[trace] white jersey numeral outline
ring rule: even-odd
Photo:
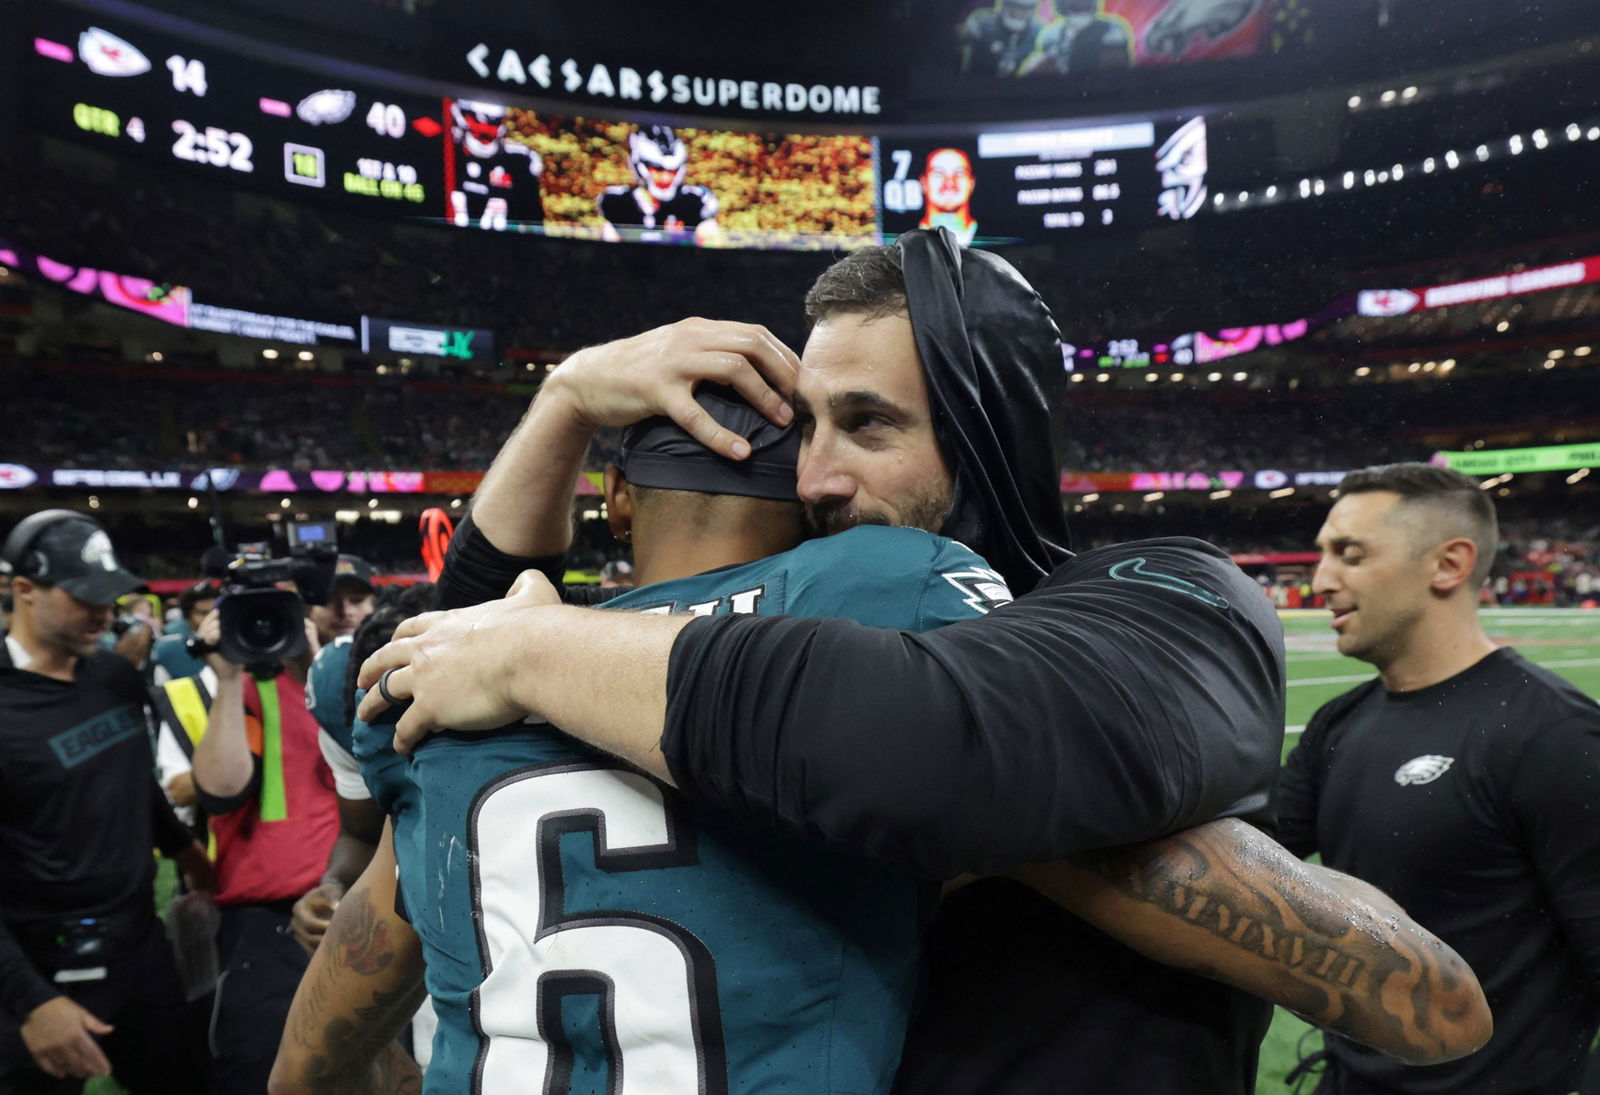
[[[563,1095],[571,1089],[573,1058],[561,1028],[561,999],[572,994],[598,995],[609,1064],[608,1095],[655,1095],[662,1092],[727,1095],[727,1068],[713,958],[703,943],[681,926],[656,916],[630,911],[593,911],[569,918],[565,912],[560,844],[563,833],[592,832],[596,867],[607,872],[653,869],[695,863],[694,835],[653,780],[626,770],[590,762],[530,767],[507,774],[484,788],[474,803],[469,823],[474,914],[486,976],[473,995],[472,1012],[481,1047],[473,1072],[473,1095],[541,1091],[546,1095]]]

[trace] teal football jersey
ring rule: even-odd
[[[357,752],[379,804],[395,803],[421,822],[396,841],[403,899],[425,949],[428,988],[440,1021],[425,1090],[493,1094],[531,1090],[574,1095],[756,1094],[877,1095],[890,1090],[916,989],[922,919],[930,907],[930,888],[897,868],[835,854],[695,808],[663,785],[543,727],[517,726],[485,735],[435,735],[397,772],[385,757],[392,728],[357,725]],[[914,530],[868,527],[819,540],[762,561],[641,588],[608,602],[604,610],[848,617],[870,625],[921,631],[977,616],[1010,599],[1002,578],[962,545]]]
[[[189,654],[186,644],[186,634],[167,634],[156,640],[151,650],[151,660],[154,683],[160,685],[169,680],[198,676],[205,667],[204,661]]]
[[[352,751],[352,733],[345,693],[353,636],[345,635],[337,638],[319,651],[312,663],[306,682],[306,706],[322,730],[347,752]]]

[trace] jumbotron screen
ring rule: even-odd
[[[36,125],[47,132],[222,178],[292,200],[322,199],[367,212],[428,219],[461,227],[599,240],[751,248],[847,248],[878,242],[920,225],[949,224],[968,242],[1038,241],[1069,229],[1137,228],[1192,215],[1203,207],[1205,123],[1140,121],[1077,129],[1048,128],[906,141],[887,136],[754,133],[561,115],[490,101],[434,96],[348,77],[338,62],[295,60],[297,67],[76,8],[36,6],[29,82]]]
[[[1147,226],[1162,219],[1185,220],[1205,208],[1207,156],[1205,120],[1195,118],[1176,123],[1133,122],[1090,127],[1037,129],[988,133],[946,140],[880,140],[882,222],[885,232],[898,233],[918,227],[947,226],[967,243],[1047,239],[1065,233]]]

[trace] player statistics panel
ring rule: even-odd
[[[272,64],[94,13],[41,5],[36,8],[30,53],[34,120],[49,132],[201,171],[293,198],[326,197],[371,211],[386,206],[408,215],[441,216],[447,209],[443,185],[443,102],[377,90],[333,75]]]
[[[888,238],[918,227],[949,227],[964,243],[1046,241],[1081,232],[1147,228],[1164,221],[1188,220],[1206,208],[1207,149],[1204,118],[1170,122],[1142,120],[1078,128],[1034,128],[981,133],[942,140],[879,138],[878,150],[882,228]]]

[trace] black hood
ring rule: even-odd
[[[912,325],[927,380],[935,434],[955,480],[953,509],[941,532],[986,557],[1019,595],[1028,591],[1068,556],[1066,524],[1060,501],[1060,467],[1053,416],[1065,399],[1065,376],[1058,328],[1040,296],[1013,267],[992,253],[962,248],[948,228],[908,232],[898,239]]]

